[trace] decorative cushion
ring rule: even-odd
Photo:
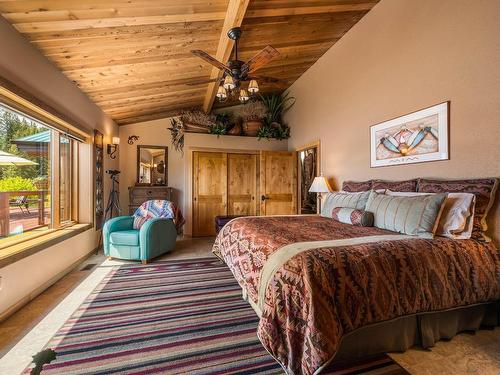
[[[412,179],[414,180],[396,181],[372,180],[372,189],[375,190],[389,189],[390,190],[400,192],[417,192],[417,186],[418,180],[416,179]]]
[[[487,228],[486,218],[490,209],[493,204],[498,183],[497,178],[485,178],[483,179],[446,180],[419,179],[418,192],[437,193],[448,192],[471,193],[475,195],[476,201],[474,210],[472,235],[471,238],[488,242],[492,240],[485,235]]]
[[[322,203],[321,216],[325,217],[332,218],[332,210],[337,207],[343,207],[363,210],[365,206],[370,193],[368,190],[367,192],[351,193],[342,193],[338,192],[328,193]]]
[[[435,235],[448,237],[455,239],[467,239],[471,238],[473,226],[473,220],[475,201],[475,195],[468,193],[449,193],[445,201],[442,213],[440,217]],[[434,194],[436,193],[410,192],[395,192],[388,190],[384,194],[392,196],[418,196]]]
[[[430,195],[405,197],[407,196],[391,196],[377,193],[372,191],[368,199],[365,210],[374,213],[374,226],[379,228],[424,238],[433,238],[434,234],[447,194],[445,193]]]
[[[111,244],[120,245],[135,246],[139,246],[139,231],[137,230],[123,230],[125,231],[121,231],[111,232],[109,239]]]
[[[179,234],[181,229],[185,222],[185,221],[179,208],[173,202],[166,200],[148,200],[141,205],[134,213],[133,229],[139,229],[149,220],[153,218],[163,218],[172,219]]]
[[[341,207],[337,207],[332,210],[332,219],[333,219],[342,223],[365,227],[373,225],[373,220],[374,218],[372,213],[365,211],[351,208]]]
[[[351,181],[344,181],[342,185],[342,191],[349,192],[360,192],[367,191],[371,190],[372,186],[372,182],[373,181],[370,180],[366,181],[359,182]]]

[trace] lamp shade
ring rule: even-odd
[[[231,90],[235,88],[236,86],[232,77],[228,75],[226,75],[225,79],[224,77],[223,87],[227,90]]]
[[[121,144],[120,143],[120,138],[118,137],[112,137],[112,144],[117,145]]]
[[[246,103],[249,99],[249,97],[247,91],[243,89],[240,90],[239,101],[242,103]]]
[[[309,189],[309,192],[318,193],[323,193],[329,192],[333,191],[326,177],[322,176],[318,176],[316,177],[315,177]]]
[[[248,87],[248,92],[251,92],[249,93],[254,94],[258,92],[259,90],[258,84],[256,80],[251,80]]]
[[[222,85],[220,86],[219,87],[216,95],[218,99],[222,101],[223,100],[227,98],[227,92],[225,88]]]

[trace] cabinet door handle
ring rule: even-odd
[[[261,198],[262,202],[263,201],[270,199],[270,198],[264,195],[262,195]]]

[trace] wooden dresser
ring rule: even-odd
[[[129,189],[129,215],[132,215],[139,206],[143,203],[148,200],[171,200],[172,196],[172,188],[165,186],[130,186]]]

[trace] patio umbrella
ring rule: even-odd
[[[34,165],[38,165],[38,163],[32,161],[27,159],[22,158],[4,151],[0,151],[0,166],[17,166]]]

